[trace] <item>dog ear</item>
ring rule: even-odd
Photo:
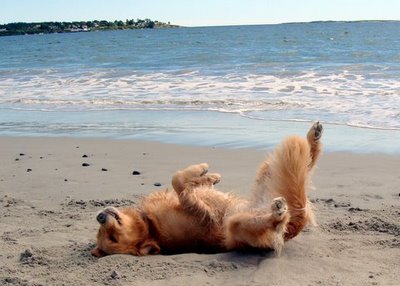
[[[142,256],[152,254],[156,254],[160,253],[160,249],[159,245],[155,242],[151,240],[149,241],[145,241],[140,247],[138,253]]]
[[[106,256],[106,253],[97,247],[95,247],[95,248],[91,250],[91,254],[96,257],[100,258],[101,257]]]

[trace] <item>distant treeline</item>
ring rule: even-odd
[[[41,22],[31,23],[19,22],[0,25],[0,36],[15,35],[60,33],[83,32],[106,30],[141,29],[151,28],[166,28],[179,27],[169,23],[165,23],[148,19],[140,20],[142,19],[132,20],[127,20],[125,21],[116,20],[114,21],[108,21],[104,20],[64,22]]]

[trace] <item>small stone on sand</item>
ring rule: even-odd
[[[119,275],[117,271],[113,270],[110,276],[112,279],[119,279]]]

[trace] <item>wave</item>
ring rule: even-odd
[[[46,99],[7,99],[0,102],[7,106],[19,108],[28,107],[34,108],[36,106],[40,107],[47,106],[50,111],[56,106],[62,109],[70,110],[76,106],[80,106],[88,110],[125,109],[144,109],[153,107],[159,109],[175,107],[185,109],[197,109],[224,108],[228,110],[246,112],[244,111],[267,110],[275,110],[293,108],[304,108],[307,104],[296,102],[287,102],[283,100],[238,100],[230,98],[231,99],[200,100],[202,99],[155,99],[151,100],[143,99],[130,99],[126,100],[118,99],[79,99],[75,100],[63,99],[54,100]]]
[[[166,72],[156,72],[142,73],[126,70],[86,70],[80,71],[63,69],[29,70],[9,70],[0,72],[0,108],[19,110],[58,111],[125,110],[188,110],[225,112],[236,113],[249,119],[272,120],[313,120],[320,117],[325,121],[354,127],[396,130],[400,128],[399,112],[400,108],[400,83],[392,73],[385,74],[384,70],[380,69],[373,75],[361,72],[351,66],[329,70],[313,69],[296,72],[279,71],[271,74],[228,72],[220,75],[206,74],[194,69]]]

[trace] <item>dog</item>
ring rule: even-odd
[[[137,208],[120,208],[108,207],[98,214],[96,218],[100,225],[97,235],[97,243],[91,254],[97,257],[114,254],[128,254],[139,256],[154,254],[172,254],[192,252],[203,253],[211,253],[250,249],[275,250],[279,255],[285,242],[295,237],[308,224],[314,221],[312,206],[307,197],[312,171],[321,152],[321,136],[324,127],[317,121],[308,132],[306,138],[291,136],[287,138],[267,157],[258,170],[251,197],[247,199],[241,198],[233,194],[217,191],[214,187],[222,177],[216,173],[208,174],[208,165],[204,163],[190,166],[174,174],[172,178],[172,189],[153,193],[146,197]]]

